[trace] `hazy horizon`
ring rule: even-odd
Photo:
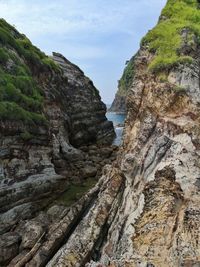
[[[92,79],[95,85],[99,90],[103,100],[107,104],[111,103],[117,90],[117,84],[122,74],[126,60],[130,59],[138,50],[141,38],[156,24],[162,8],[163,8],[167,0],[143,0],[139,1],[133,0],[124,0],[123,2],[118,0],[102,1],[98,0],[94,1],[90,0],[81,1],[73,0],[58,0],[56,3],[52,0],[46,0],[42,1],[36,0],[0,0],[0,17],[4,18],[7,22],[13,25],[30,39],[32,43],[38,47],[48,55],[53,51],[61,53],[68,59],[79,66],[90,79]]]

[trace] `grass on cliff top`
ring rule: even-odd
[[[29,125],[43,125],[47,122],[42,112],[43,99],[42,90],[38,87],[37,83],[34,79],[34,73],[52,70],[59,71],[57,64],[56,64],[42,52],[30,42],[26,36],[19,33],[14,27],[10,25],[4,20],[0,18],[0,120],[21,121]]]
[[[157,72],[170,69],[172,67],[180,63],[188,62],[191,63],[193,59],[189,56],[180,55],[179,51],[181,47],[182,40],[181,39],[181,33],[183,29],[189,29],[191,34],[191,39],[187,41],[192,44],[194,41],[193,37],[196,36],[198,43],[200,39],[200,14],[199,3],[195,0],[168,0],[166,7],[164,8],[162,12],[160,21],[155,28],[148,32],[148,34],[144,37],[142,41],[142,45],[148,45],[150,51],[155,52],[156,55],[148,68],[153,72]]]
[[[47,56],[35,46],[31,43],[29,39],[24,35],[19,33],[15,28],[7,23],[4,19],[0,19],[0,44],[9,48],[14,49],[15,49],[19,56],[25,59],[27,63],[31,66],[35,65],[40,70],[45,70],[45,68],[54,69],[55,71],[59,70],[59,66],[51,59]]]

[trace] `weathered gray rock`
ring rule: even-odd
[[[66,208],[66,207],[58,205],[54,205],[47,210],[47,215],[53,220],[59,220],[59,219],[62,215]]]
[[[113,206],[113,212],[115,212],[119,203],[121,199],[120,197],[121,193],[119,192],[123,183],[123,178],[118,171],[114,169],[112,170],[109,168],[101,179],[98,186],[100,191],[96,197],[93,204],[87,214],[83,218],[75,230],[66,243],[59,251],[54,257],[46,266],[81,266],[86,263],[89,255],[98,254],[98,248],[96,251],[95,244],[100,245],[103,239],[100,235],[102,230],[103,231],[107,232],[107,228],[112,221],[108,221],[109,215]]]
[[[44,113],[48,119],[48,126],[38,126],[39,129],[29,128],[21,122],[9,121],[1,121],[0,124],[0,175],[1,179],[0,184],[0,220],[4,213],[16,206],[20,206],[25,203],[34,202],[57,192],[64,190],[68,181],[64,182],[63,177],[67,180],[66,173],[71,171],[73,163],[84,160],[85,156],[83,152],[77,148],[80,144],[85,145],[95,143],[111,143],[114,136],[114,130],[111,122],[108,122],[105,116],[106,108],[102,102],[98,92],[89,78],[85,77],[84,73],[76,66],[59,54],[54,53],[54,58],[64,71],[57,72],[47,69],[40,73],[40,70],[34,69],[33,77],[42,89],[44,94]],[[26,130],[32,133],[30,140],[22,140],[20,133]],[[15,50],[17,58],[27,64],[25,60],[20,58],[20,56]],[[61,182],[66,185],[60,187]],[[58,173],[64,173],[64,175],[58,175]],[[20,34],[16,32],[16,37]]]
[[[15,231],[21,236],[20,251],[29,250],[33,248],[43,234],[46,233],[47,230],[50,223],[50,215],[49,217],[47,213],[41,212],[38,216],[33,219],[24,221],[21,221],[17,227],[16,227]]]
[[[20,237],[19,234],[15,233],[7,233],[2,235],[1,234],[0,241],[0,266],[2,266],[8,263],[9,263],[9,261],[15,257],[19,252]]]
[[[175,267],[198,266],[200,257],[200,213],[199,209],[200,145],[200,103],[199,49],[197,45],[193,64],[181,64],[166,72],[166,80],[162,82],[159,76],[148,71],[148,67],[154,56],[144,45],[134,59],[134,78],[129,85],[129,92],[127,98],[128,111],[125,128],[123,145],[119,150],[117,159],[112,165],[104,167],[102,176],[96,186],[75,204],[71,208],[55,207],[46,212],[52,221],[44,235],[44,240],[39,239],[24,258],[16,258],[12,261],[10,266],[15,266],[19,262],[20,266],[33,267],[45,266],[52,267],[148,267]],[[78,178],[86,164],[93,167],[91,158],[98,157],[101,150],[95,145],[86,150],[86,146],[81,144],[82,139],[87,140],[89,133],[79,132],[81,123],[77,122],[72,127],[78,131],[72,139],[68,138],[67,145],[76,140],[84,148],[80,154],[87,152],[87,156],[83,156],[85,161],[69,162],[70,169]],[[59,161],[61,140],[58,135],[55,144],[55,159]],[[87,113],[82,108],[82,114],[73,114],[74,122],[84,114],[85,118],[84,125],[89,125]],[[101,149],[105,159],[99,165],[103,165],[110,161],[108,150]],[[80,70],[74,70],[77,80],[73,85],[79,87],[83,80],[79,78]],[[68,62],[59,55],[55,55],[63,65],[64,72],[68,67]],[[73,76],[71,71],[66,77],[70,82]],[[13,169],[17,169],[16,161],[12,162]],[[97,136],[102,136],[103,130],[99,130]],[[94,129],[89,127],[89,132],[94,134]],[[58,209],[58,220],[54,217]],[[184,47],[184,52],[189,50]]]
[[[16,47],[11,44],[4,43],[1,45],[16,57],[16,62],[20,62],[29,73],[35,84],[40,88],[43,99],[40,113],[47,119],[42,123],[27,123],[27,117],[25,121],[6,118],[0,120],[0,235],[10,231],[19,232],[22,238],[20,249],[21,249],[19,259],[24,256],[24,251],[27,251],[29,259],[37,247],[37,241],[42,233],[46,231],[50,224],[54,222],[56,215],[52,215],[49,222],[43,223],[37,218],[31,219],[37,216],[40,211],[48,207],[61,193],[66,191],[71,183],[81,182],[89,176],[95,176],[97,173],[96,163],[92,163],[86,169],[82,171],[86,160],[91,161],[87,153],[79,149],[80,146],[99,145],[110,145],[115,135],[112,123],[108,121],[105,115],[106,111],[106,107],[101,100],[99,93],[89,78],[75,65],[70,62],[58,53],[54,53],[53,58],[59,65],[54,66],[54,61],[49,61],[51,64],[45,64],[42,60],[43,55],[31,61],[25,56],[20,53]],[[22,40],[24,37],[16,30],[7,24],[5,21],[1,20],[0,28],[5,26],[11,38]],[[10,74],[13,68],[19,68],[11,58],[3,67],[5,72]],[[4,255],[0,254],[4,259],[7,252],[8,257],[5,261],[10,260],[15,256],[17,249],[14,242],[13,251],[9,252],[9,248],[5,248]],[[23,223],[24,219],[26,221],[24,225],[24,235],[19,228],[19,224]],[[26,90],[32,90],[27,87]],[[48,57],[44,58],[48,61]]]
[[[163,82],[158,75],[149,72],[148,67],[152,60],[153,56],[146,47],[142,47],[134,59],[135,72],[133,81],[130,85],[127,100],[128,111],[124,134],[124,142],[119,151],[117,160],[109,170],[104,173],[101,189],[97,199],[73,231],[70,237],[49,262],[48,267],[58,266],[63,267],[67,266],[108,267],[135,267],[160,266],[164,267],[199,266],[200,250],[200,231],[199,227],[200,221],[199,203],[200,151],[200,102],[199,48],[196,50],[193,64],[181,64],[165,73],[167,79]],[[116,183],[116,177],[120,178],[121,183]],[[112,187],[116,194],[109,194]]]
[[[82,173],[82,177],[85,178],[92,177],[96,176],[97,172],[97,168],[90,165],[87,165],[89,166],[85,166],[81,171]]]
[[[98,91],[94,86],[91,80],[87,77],[84,74],[77,66],[68,61],[65,57],[58,53],[53,53],[53,60],[59,64],[63,70],[64,74],[68,81],[68,87],[67,92],[63,92],[66,94],[67,93],[67,98],[70,100],[67,105],[67,113],[69,115],[71,122],[71,132],[69,136],[70,141],[75,147],[89,143],[111,143],[115,135],[113,130],[112,123],[107,121],[105,116],[106,108],[105,104],[102,103]]]
[[[122,95],[118,93],[116,93],[115,98],[110,108],[109,107],[109,112],[124,113],[128,112],[127,111],[126,100],[126,93],[123,95]]]

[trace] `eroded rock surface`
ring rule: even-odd
[[[144,43],[134,59],[134,78],[129,85],[129,91],[127,99],[128,112],[125,127],[123,143],[114,162],[104,167],[102,176],[96,186],[69,208],[55,206],[48,208],[46,221],[51,220],[51,224],[41,226],[44,231],[32,249],[28,251],[19,251],[18,256],[11,261],[9,266],[22,266],[31,267],[35,266],[62,267],[192,267],[200,266],[200,222],[199,197],[200,157],[200,103],[199,48],[198,44],[186,47],[185,40],[189,40],[190,31],[184,31],[183,44],[179,52],[193,58],[191,62],[183,61],[168,68],[164,73],[149,72],[149,66],[156,55]],[[94,147],[81,147],[81,155],[86,152],[89,154],[87,162],[98,159]],[[16,255],[16,243],[21,242],[16,236],[16,240],[10,254]],[[95,173],[94,169],[83,168],[85,173]],[[40,220],[38,216],[32,221],[34,224]],[[103,148],[104,153],[111,153]],[[80,160],[78,166],[82,169]],[[2,151],[3,156],[8,152]],[[54,215],[56,211],[58,218]]]
[[[4,58],[0,67],[1,77],[0,86],[8,91],[8,95],[2,96],[0,103],[0,194],[0,266],[5,266],[17,255],[32,255],[37,247],[37,242],[44,242],[40,238],[45,235],[56,216],[51,217],[46,212],[51,202],[68,190],[71,184],[83,184],[89,178],[94,179],[94,185],[101,174],[102,167],[114,160],[116,148],[110,146],[115,135],[112,123],[108,121],[105,115],[106,111],[106,106],[101,100],[98,90],[94,86],[91,80],[75,65],[70,62],[60,54],[54,52],[51,60],[32,44],[27,38],[1,19],[0,24],[0,29],[5,32],[7,42],[0,39],[1,48]],[[6,111],[13,105],[18,108],[14,111]],[[30,95],[35,89],[35,95]],[[13,82],[10,86],[8,79]],[[43,215],[38,212],[45,211]],[[38,107],[31,104],[36,103]],[[17,256],[19,260],[22,256]]]
[[[117,161],[112,165],[111,170],[103,177],[106,188],[102,186],[95,202],[74,230],[71,236],[48,264],[48,267],[82,266],[93,267],[145,267],[149,266],[162,267],[200,266],[200,232],[199,228],[200,220],[199,200],[200,154],[200,126],[199,48],[187,50],[187,55],[192,55],[193,63],[179,64],[165,72],[165,80],[161,79],[159,75],[151,73],[148,68],[154,56],[148,49],[148,47],[142,46],[134,59],[135,72],[133,80],[129,88],[129,92],[127,101],[128,111],[125,128],[124,142],[119,152]],[[119,190],[112,194],[112,200],[108,194],[110,182],[114,191],[118,177],[121,182]],[[109,202],[105,201],[104,195]]]
[[[117,93],[115,96],[115,98],[109,110],[111,112],[122,113],[126,113],[127,109],[126,104],[126,93],[123,94],[125,95],[121,95]]]

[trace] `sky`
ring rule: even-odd
[[[0,0],[0,17],[6,19],[8,23],[14,25],[19,31],[23,33],[38,47],[47,54],[51,55],[52,51],[61,53],[72,62],[76,64],[84,71],[85,75],[92,79],[96,87],[97,87],[104,102],[108,104],[112,103],[115,94],[117,90],[118,81],[122,75],[125,64],[138,50],[141,38],[157,23],[160,13],[167,0],[55,0]]]

